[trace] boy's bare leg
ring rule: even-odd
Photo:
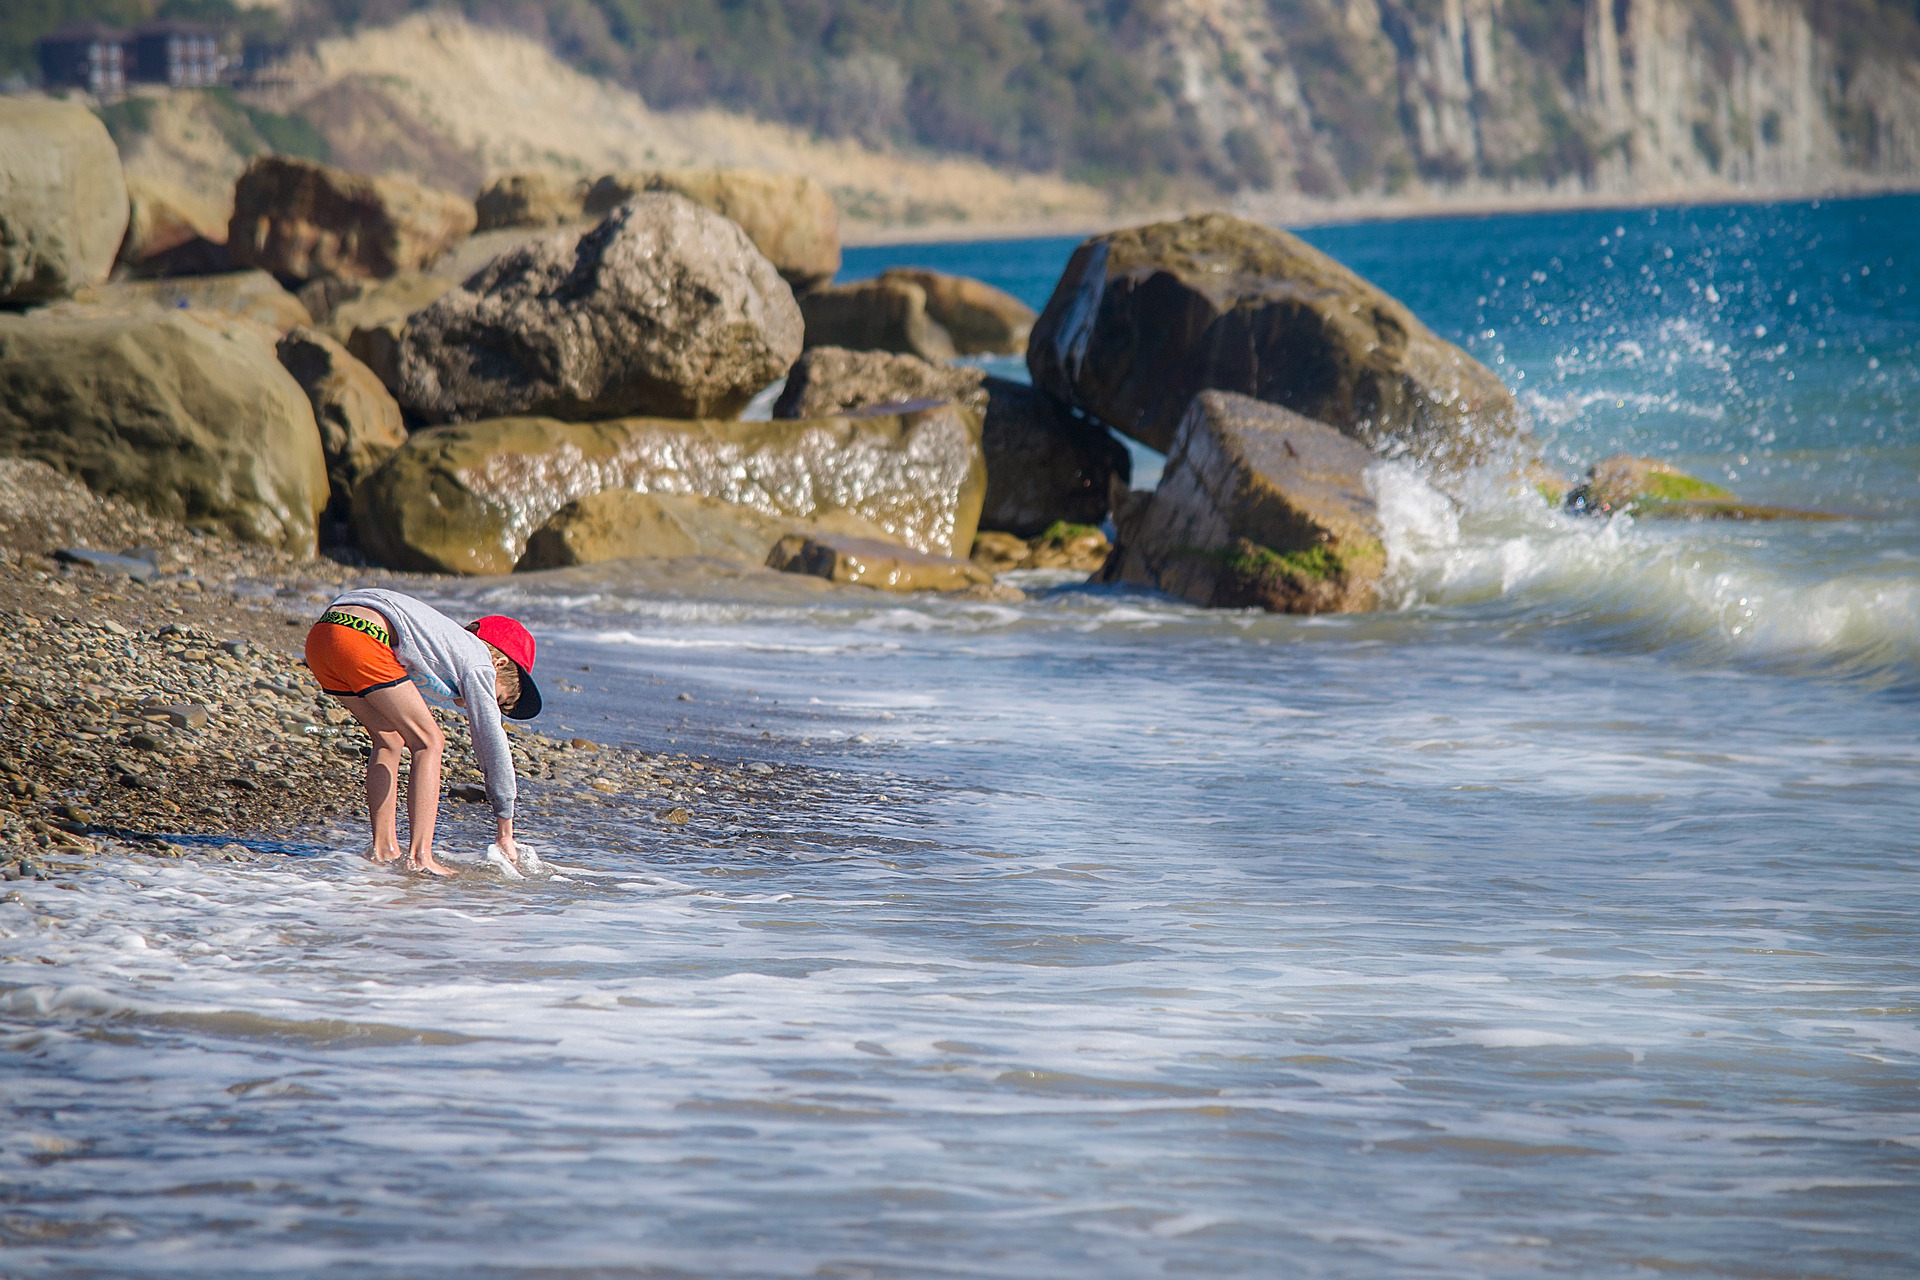
[[[370,856],[376,863],[388,863],[401,857],[397,836],[397,796],[399,767],[405,743],[398,733],[383,726],[385,722],[368,707],[364,698],[343,697],[336,700],[367,729],[370,740],[370,754],[367,766],[365,787],[372,837]]]
[[[436,861],[433,852],[445,739],[418,689],[409,682],[372,691],[363,698],[369,729],[377,728],[397,734],[411,756],[408,782],[409,848],[408,867],[440,876],[454,875],[453,870]]]

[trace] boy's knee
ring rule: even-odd
[[[430,726],[419,736],[419,740],[411,747],[415,754],[430,754],[439,755],[444,751],[446,739],[443,732],[436,724]]]

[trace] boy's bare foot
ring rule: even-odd
[[[384,853],[378,850],[370,850],[367,855],[371,861],[381,865],[391,864],[402,856],[398,848]]]
[[[430,852],[418,857],[409,857],[406,865],[408,870],[444,878],[456,876],[457,872],[436,860]]]

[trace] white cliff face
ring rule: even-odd
[[[1554,0],[1195,0],[1167,0],[1149,58],[1189,140],[1226,185],[1323,194],[1465,187],[1489,190],[1580,190],[1624,194],[1821,185],[1859,175],[1887,178],[1920,174],[1920,67],[1890,51],[1843,56],[1809,19],[1811,0]]]

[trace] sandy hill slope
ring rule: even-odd
[[[535,168],[587,175],[625,168],[711,165],[809,173],[827,184],[839,202],[849,239],[894,229],[1100,221],[1110,199],[1094,188],[1046,175],[1002,172],[977,160],[882,152],[850,140],[823,140],[801,130],[715,109],[655,112],[636,94],[571,69],[536,41],[435,13],[321,42],[270,85],[236,94],[170,93],[144,97],[110,114],[129,170],[220,199],[253,153],[272,148],[316,154],[345,167],[373,173],[398,173],[468,194],[497,173]]]

